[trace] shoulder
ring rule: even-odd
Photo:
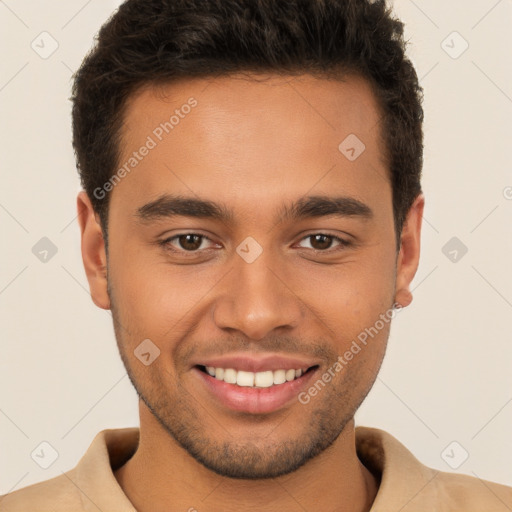
[[[489,511],[502,511],[504,512],[512,510],[512,487],[510,487],[467,475],[450,473],[432,470],[434,476],[432,480],[433,485],[433,489],[436,493],[436,499],[441,503],[449,510],[463,510],[469,512],[479,512],[483,510]]]
[[[134,511],[133,507],[119,485],[115,477],[113,468],[119,467],[130,458],[136,449],[139,437],[139,428],[125,428],[123,429],[107,429],[98,433],[94,438],[88,449],[74,468],[56,477],[23,488],[0,497],[0,512],[65,512],[96,511],[100,510],[112,512],[115,510]]]
[[[0,496],[0,510],[3,512],[26,512],[29,510],[32,512],[71,512],[83,510],[82,501],[78,488],[74,485],[75,475],[75,469],[61,475],[45,481],[33,484],[13,492]]]
[[[445,472],[424,465],[402,444],[390,434],[382,430],[368,427],[356,427],[356,443],[358,456],[363,463],[381,482],[372,510],[376,512],[391,510],[399,510],[403,512],[451,512],[455,511],[474,512],[510,512],[512,508],[512,487],[483,480],[475,476]]]

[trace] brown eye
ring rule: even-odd
[[[314,249],[320,250],[324,250],[329,248],[334,238],[328,235],[318,234],[317,235],[313,235],[309,238],[311,238],[311,244]]]
[[[336,242],[337,248],[335,245],[333,250],[342,249],[349,246],[350,242],[333,235],[330,235],[322,233],[315,233],[307,236],[303,238],[301,242],[305,240],[309,240],[310,248],[317,251],[321,251],[326,252],[333,247],[333,242]]]
[[[199,253],[204,249],[208,248],[208,242],[212,242],[207,236],[195,233],[180,233],[182,234],[175,235],[164,240],[157,242],[166,249],[173,252],[185,254],[186,253]]]
[[[180,247],[188,251],[194,251],[198,249],[201,245],[202,239],[205,238],[200,235],[192,234],[184,234],[177,237],[178,244],[179,242]]]

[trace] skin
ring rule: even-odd
[[[199,103],[110,193],[108,260],[99,220],[85,192],[78,194],[83,260],[93,300],[98,307],[112,310],[118,347],[130,377],[139,394],[140,443],[133,457],[114,473],[120,485],[138,511],[180,511],[291,510],[368,511],[377,493],[378,479],[357,458],[353,415],[373,385],[383,358],[389,333],[389,322],[306,406],[295,400],[270,414],[240,413],[218,404],[191,368],[198,358],[230,353],[299,355],[316,360],[318,379],[348,349],[354,339],[396,303],[406,308],[413,298],[408,289],[418,267],[424,198],[420,193],[408,213],[397,254],[392,207],[392,193],[380,135],[381,112],[367,81],[354,75],[338,81],[308,76],[240,76],[186,80],[157,88],[147,86],[132,95],[126,109],[122,137],[121,165],[172,112],[193,96]],[[136,215],[137,209],[165,193],[180,194],[222,203],[234,213],[229,221],[180,216],[143,222]],[[308,195],[349,196],[362,202],[373,210],[372,218],[328,216],[279,221],[275,213],[282,205]],[[349,161],[337,148],[350,132],[358,135],[367,148],[355,161]],[[148,337],[161,350],[160,356],[147,367],[134,356],[135,348]],[[250,235],[264,250],[250,265],[235,250]],[[193,253],[176,238],[165,247],[156,243],[182,233],[196,233],[209,238],[198,240]],[[354,242],[342,247],[335,239],[319,240],[313,234],[326,234]]]

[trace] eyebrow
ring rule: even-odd
[[[212,219],[227,223],[234,220],[234,212],[225,205],[208,200],[192,197],[165,194],[137,209],[136,216],[139,220],[145,223],[166,218],[171,218],[177,216]],[[280,222],[327,216],[334,216],[342,218],[351,217],[358,217],[369,221],[373,216],[373,212],[369,206],[352,197],[342,196],[333,197],[321,195],[302,197],[290,204],[284,204],[278,211],[277,220]]]

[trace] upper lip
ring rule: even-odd
[[[195,365],[208,366],[227,369],[228,368],[256,373],[266,371],[274,371],[282,369],[286,370],[293,369],[306,369],[317,365],[318,362],[308,359],[271,354],[265,355],[257,355],[250,356],[246,354],[235,354],[227,356],[212,357],[198,361]]]

